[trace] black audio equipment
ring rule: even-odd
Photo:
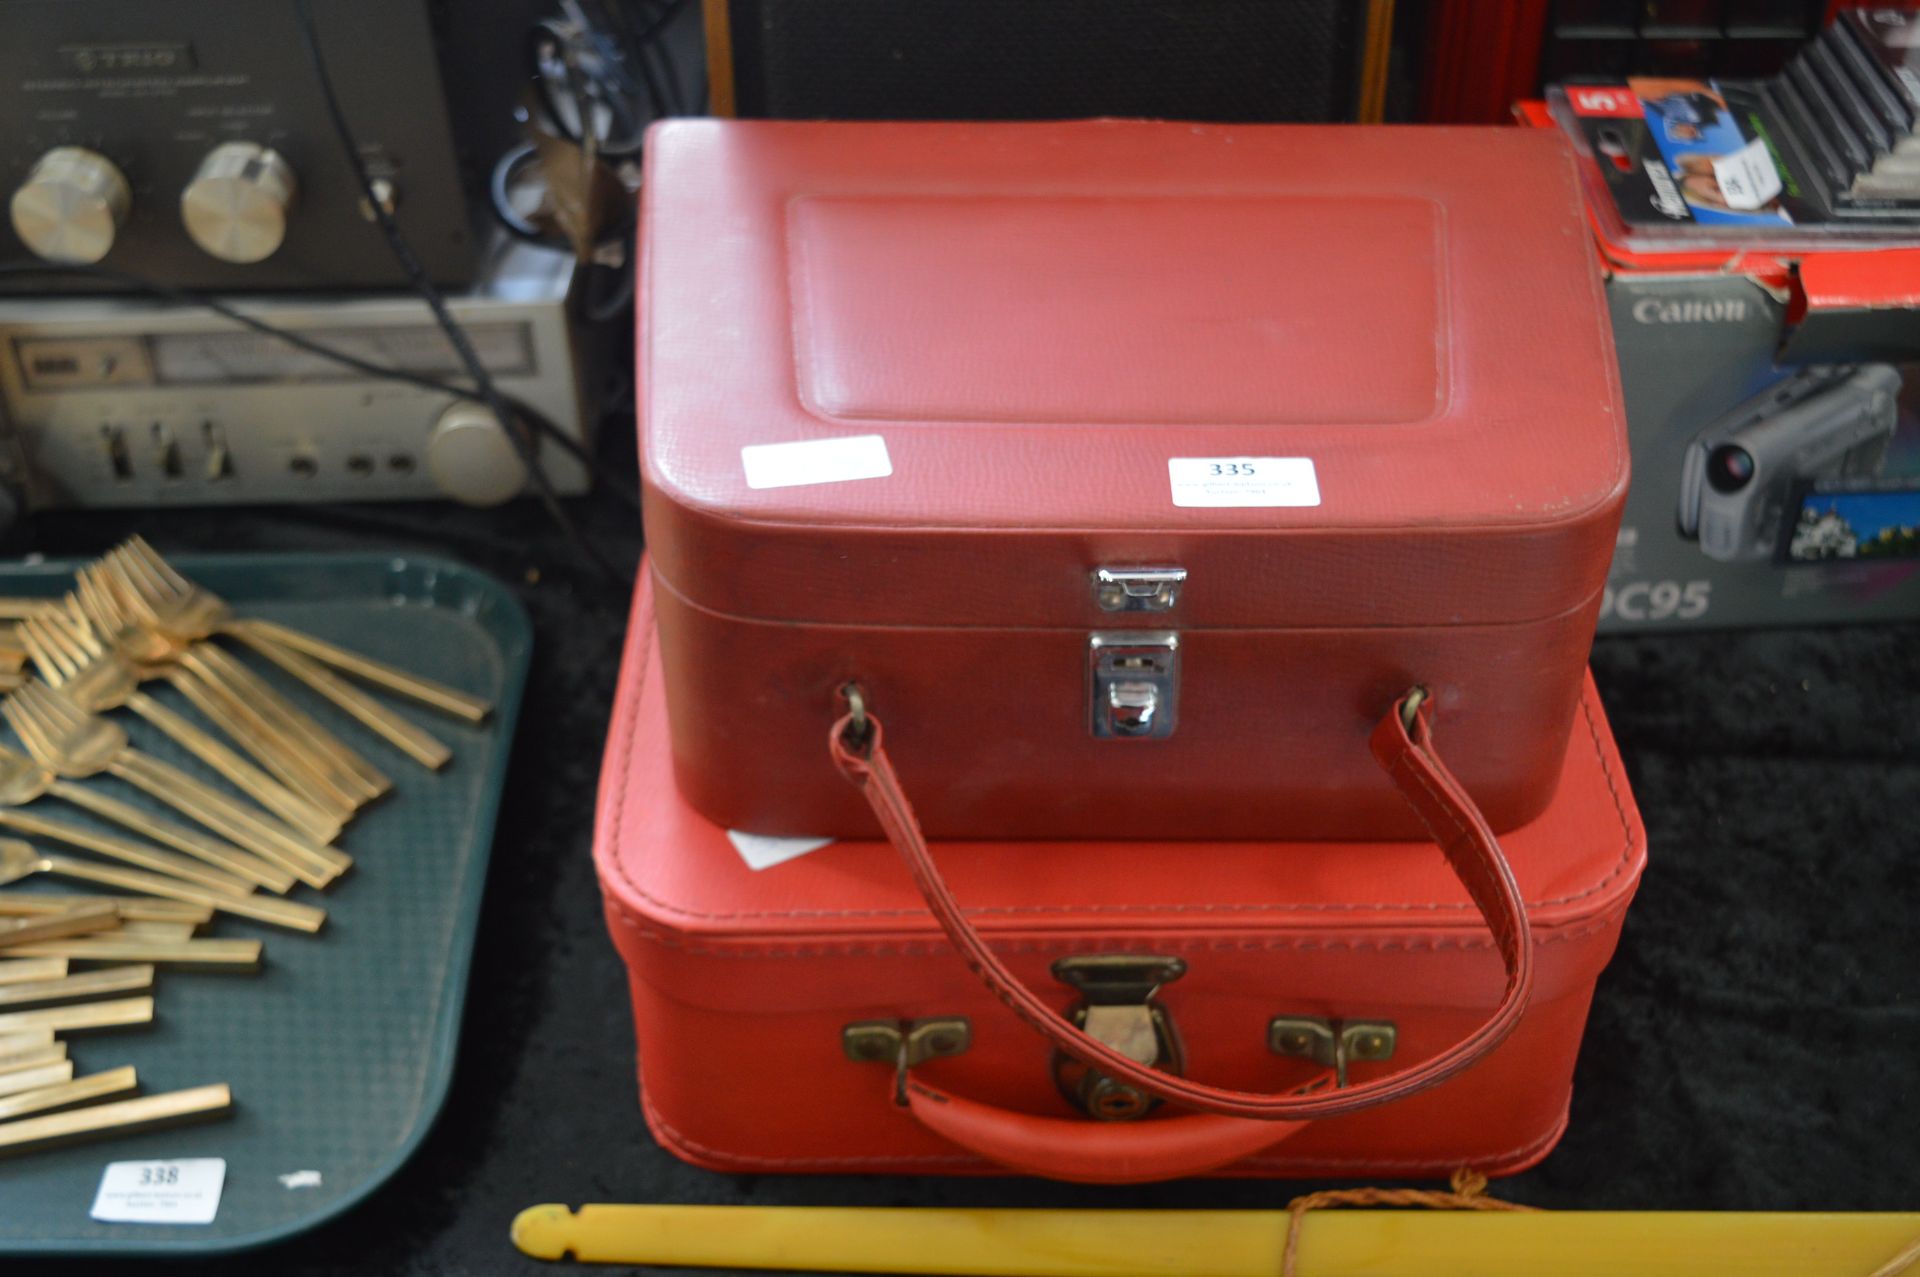
[[[1224,121],[1333,121],[1353,118],[1375,5],[1348,0],[704,0],[715,113],[749,117],[892,119],[1003,119],[1113,116]]]
[[[292,0],[0,0],[0,199],[0,259],[98,264],[178,287],[218,290],[364,289],[405,283],[367,207],[329,120]],[[465,179],[446,97],[434,20],[425,0],[312,0],[320,45],[347,119],[386,200],[432,278],[455,287],[471,281],[476,259],[473,183]],[[112,285],[82,278],[3,275],[0,291],[72,292]]]

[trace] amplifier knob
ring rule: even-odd
[[[109,253],[131,206],[131,192],[125,177],[111,159],[81,147],[59,147],[43,155],[11,198],[10,211],[14,231],[25,246],[43,260],[66,264],[96,264]]]
[[[518,495],[526,485],[527,470],[498,420],[485,405],[464,400],[447,409],[434,425],[427,443],[426,465],[436,487],[445,495],[464,504],[475,506],[496,506]]]
[[[290,165],[275,151],[250,142],[228,142],[208,153],[181,194],[181,216],[188,234],[201,249],[217,259],[240,264],[252,264],[270,257],[283,243],[298,184]]]

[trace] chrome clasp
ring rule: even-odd
[[[1096,569],[1092,575],[1094,599],[1101,610],[1109,612],[1143,611],[1148,612],[1166,612],[1174,608],[1187,575],[1185,568],[1171,567],[1104,567]]]
[[[1105,631],[1089,635],[1089,689],[1090,729],[1095,738],[1152,739],[1169,737],[1175,729],[1179,680],[1179,635],[1173,632]]]

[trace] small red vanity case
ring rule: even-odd
[[[936,844],[933,852],[965,910],[958,924],[928,907],[948,886],[882,841],[836,841],[756,872],[747,860],[808,845],[734,838],[679,796],[670,766],[663,662],[643,577],[605,756],[594,847],[611,933],[629,970],[646,1119],[662,1146],[703,1167],[742,1172],[1025,1173],[1105,1183],[1194,1175],[1359,1176],[1440,1174],[1463,1165],[1498,1175],[1541,1159],[1562,1133],[1587,1006],[1644,866],[1644,833],[1595,694],[1586,685],[1549,809],[1499,843],[1435,817],[1444,843],[1111,842]],[[1145,1088],[1114,1071],[1108,1049],[1145,1076]],[[1440,771],[1408,782],[1446,787]]]
[[[857,796],[822,765],[818,742],[851,682],[891,729],[893,754],[931,835],[952,838],[1407,838],[1422,832],[1403,804],[1385,800],[1366,745],[1371,727],[1416,683],[1428,689],[1452,765],[1496,831],[1521,825],[1545,807],[1578,714],[1581,680],[1629,472],[1611,338],[1571,155],[1558,134],[1517,129],[1224,126],[1110,121],[1016,124],[679,121],[656,128],[647,148],[639,357],[645,501],[678,776],[692,806],[726,826],[771,834],[871,836],[875,826]]]

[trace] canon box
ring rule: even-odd
[[[1836,265],[1806,259],[1789,272],[1768,258],[1753,273],[1658,274],[1616,270],[1607,286],[1627,408],[1634,478],[1603,603],[1601,632],[1689,626],[1739,626],[1884,620],[1920,615],[1920,353],[1912,331],[1920,312],[1899,300],[1896,285],[1910,254],[1873,252]],[[1873,281],[1870,293],[1834,276],[1841,272]]]

